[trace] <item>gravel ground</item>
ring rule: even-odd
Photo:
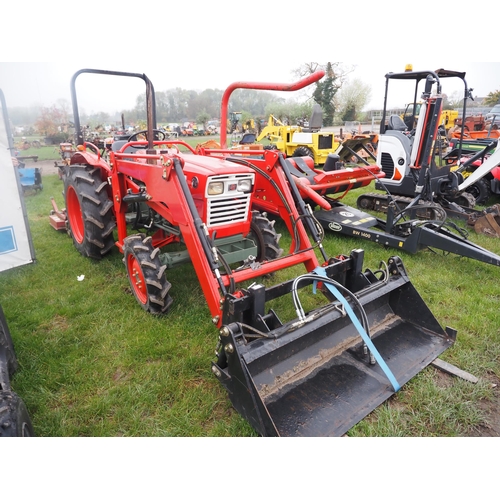
[[[37,167],[41,169],[42,176],[49,175],[58,174],[58,169],[56,165],[56,161],[52,160],[47,160],[43,161],[31,162],[26,162],[26,168],[32,168]]]

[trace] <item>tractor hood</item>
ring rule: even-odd
[[[214,175],[235,174],[248,174],[253,173],[252,169],[243,165],[227,161],[221,158],[197,155],[189,155],[185,157],[185,163],[183,169],[185,173],[203,177],[209,177]]]

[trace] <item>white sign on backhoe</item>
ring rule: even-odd
[[[9,269],[34,262],[34,251],[31,238],[24,201],[16,171],[12,161],[13,152],[11,148],[13,140],[9,141],[10,127],[8,121],[8,115],[2,91],[0,89],[0,105],[1,109],[0,126],[0,253],[0,272]]]

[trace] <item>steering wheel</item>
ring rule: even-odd
[[[166,140],[166,134],[162,131],[157,129],[153,129],[153,140],[162,141]],[[137,132],[129,137],[128,141],[131,142],[138,140],[137,137],[142,134],[144,135],[146,141],[148,136],[149,131],[147,130],[143,130],[138,132]]]

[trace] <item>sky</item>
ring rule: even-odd
[[[225,89],[232,83],[241,81],[260,82],[289,83],[297,81],[292,71],[308,60],[294,61],[290,60],[288,64],[267,67],[259,63],[243,61],[234,63],[223,71],[212,71],[210,62],[197,64],[195,68],[177,65],[182,71],[171,72],[153,62],[121,62],[96,64],[90,59],[86,61],[61,63],[51,62],[0,62],[0,85],[8,107],[39,105],[48,107],[65,101],[71,110],[70,84],[72,76],[79,70],[88,68],[146,74],[153,83],[156,92],[178,87],[200,91],[207,88]],[[485,97],[491,91],[500,90],[500,62],[485,63],[432,59],[417,59],[411,60],[395,58],[383,64],[354,59],[341,62],[343,67],[352,70],[348,75],[349,80],[358,79],[371,88],[371,99],[365,109],[381,109],[383,105],[385,78],[387,72],[403,72],[406,63],[412,63],[414,70],[434,70],[441,68],[466,72],[467,85],[473,88],[473,96]],[[145,92],[145,83],[140,79],[83,73],[76,78],[76,91],[80,109],[88,113],[103,111],[108,113],[134,108],[136,97]],[[405,81],[391,85],[392,106],[401,107],[412,100],[413,90]],[[464,91],[464,84],[458,79],[448,79],[442,83],[444,93],[451,95],[455,92],[461,97]],[[292,97],[293,92],[281,92],[284,98]]]
[[[459,34],[464,12],[428,2],[412,2],[412,10],[402,12],[402,1],[388,0],[375,4],[358,0],[355,11],[348,5],[319,0],[310,8],[253,0],[252,5],[222,0],[203,2],[175,3],[175,8],[169,8],[167,3],[150,0],[145,10],[133,4],[107,11],[99,1],[87,0],[84,9],[74,7],[75,11],[61,0],[48,0],[42,4],[33,5],[23,16],[22,25],[7,23],[0,32],[0,41],[4,62],[0,62],[0,85],[8,107],[38,105],[50,106],[62,99],[71,107],[70,80],[76,71],[87,68],[147,74],[157,92],[177,87],[201,91],[207,88],[223,89],[237,81],[286,83],[297,81],[292,71],[307,62],[340,62],[347,68],[354,68],[348,79],[358,79],[371,87],[371,99],[365,109],[382,109],[386,73],[403,71],[406,64],[413,64],[414,70],[434,70],[441,68],[465,72],[468,85],[474,89],[473,95],[481,97],[500,88],[500,62],[489,61],[495,54],[494,50],[477,50],[478,45],[462,43]],[[108,113],[134,107],[136,98],[145,89],[143,80],[84,74],[78,77],[76,86],[80,109],[88,113],[103,111]],[[444,94],[463,93],[462,83],[449,78],[443,86]],[[411,100],[411,90],[394,96],[393,106],[402,106]],[[500,14],[500,3],[484,0],[482,11]],[[20,9],[9,3],[2,8],[6,20]],[[448,26],[446,38],[437,26]]]

